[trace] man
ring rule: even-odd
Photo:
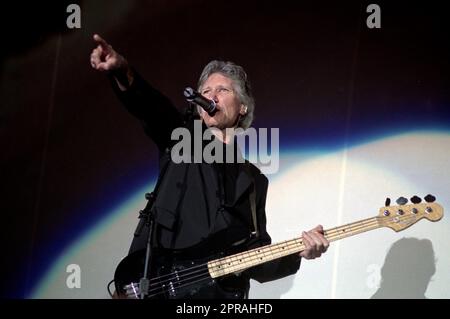
[[[176,142],[170,138],[174,129],[184,127],[193,132],[193,120],[184,118],[167,98],[144,81],[139,74],[130,67],[126,59],[115,51],[109,44],[98,35],[93,36],[98,45],[92,52],[90,61],[93,68],[109,75],[115,92],[128,111],[141,120],[146,133],[157,145],[161,153],[161,165],[156,197],[152,207],[154,224],[153,249],[168,252],[188,251],[192,259],[211,260],[211,256],[221,256],[251,249],[271,244],[271,239],[266,229],[265,203],[267,194],[268,180],[253,164],[236,162],[238,154],[230,129],[239,128],[246,129],[252,124],[254,103],[246,73],[241,67],[230,62],[212,61],[204,69],[199,79],[198,90],[206,98],[215,101],[217,108],[215,113],[209,114],[200,108],[199,115],[202,121],[202,130],[213,129],[214,141],[221,144],[225,155],[229,150],[237,154],[231,163],[225,160],[210,164],[206,162],[196,163],[190,162],[174,163],[171,150]],[[215,289],[207,288],[208,284],[193,286],[176,295],[174,291],[164,291],[165,297],[238,298],[247,298],[251,278],[263,283],[296,273],[299,268],[301,258],[312,259],[319,257],[327,250],[329,243],[324,236],[320,225],[309,231],[301,233],[305,247],[303,251],[270,261],[220,279]],[[134,238],[130,251],[130,255],[144,250],[148,232],[148,226],[139,237]],[[168,281],[158,286],[151,284],[150,292],[162,290],[167,286],[176,284],[183,286],[178,277],[179,273],[174,271],[177,276],[176,281]],[[164,263],[156,263],[156,268],[164,268]],[[167,274],[162,275],[156,271],[157,278],[164,278]],[[175,260],[180,258],[171,256],[169,264]],[[168,259],[157,255],[155,259]]]

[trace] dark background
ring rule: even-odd
[[[106,212],[134,190],[155,177],[157,166],[156,148],[144,134],[139,125],[120,105],[111,90],[105,75],[91,70],[88,57],[94,46],[91,35],[99,33],[149,81],[172,99],[181,111],[186,105],[181,92],[185,86],[195,86],[202,67],[212,59],[232,60],[245,68],[251,80],[257,105],[255,127],[280,127],[282,151],[294,148],[332,149],[361,142],[375,136],[422,129],[450,129],[448,13],[441,2],[375,1],[381,8],[381,29],[367,29],[366,22],[368,1],[214,1],[95,1],[36,1],[2,4],[1,32],[0,133],[2,240],[2,297],[17,298],[27,297],[36,282],[58,254],[88,227],[105,216]],[[66,8],[69,3],[81,4],[82,29],[69,30],[66,26]]]

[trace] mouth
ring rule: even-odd
[[[220,107],[217,105],[216,104],[216,108],[214,112],[211,116],[212,117],[214,117],[217,113],[221,112],[221,107]]]

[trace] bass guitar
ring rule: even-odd
[[[302,237],[293,239],[229,255],[222,253],[202,258],[190,259],[196,252],[199,256],[201,249],[195,249],[189,253],[181,252],[162,253],[157,259],[159,261],[153,264],[149,282],[140,280],[143,275],[145,251],[139,251],[129,255],[119,263],[114,276],[116,291],[119,297],[137,299],[141,298],[142,287],[147,291],[145,298],[181,299],[190,298],[223,298],[229,299],[242,298],[245,291],[229,290],[223,287],[221,278],[238,274],[249,268],[286,256],[304,251],[305,247]],[[435,198],[431,195],[427,195],[424,199],[428,202],[421,203],[421,199],[415,195],[411,200],[414,204],[406,204],[407,200],[396,200],[400,205],[390,207],[388,203],[379,209],[379,214],[374,217],[361,220],[333,228],[324,231],[325,238],[331,242],[365,232],[387,226],[397,232],[404,230],[422,219],[435,222],[440,220],[443,216],[443,207],[439,204],[434,202]],[[143,283],[147,284],[143,287]]]

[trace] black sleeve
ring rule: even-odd
[[[183,125],[183,119],[180,113],[168,98],[148,84],[137,72],[133,70],[134,78],[133,82],[129,88],[125,91],[121,91],[112,75],[109,76],[113,89],[119,99],[129,112],[141,121],[145,132],[156,144],[161,152],[172,145],[171,134],[174,129]]]
[[[300,269],[301,258],[297,253],[290,255],[251,268],[246,271],[246,274],[251,278],[261,283],[278,279],[294,274]],[[267,192],[268,180],[264,175],[260,174],[260,176],[256,178],[257,188],[257,194],[260,193],[259,199],[257,195],[257,215],[259,231],[260,233],[258,238],[251,240],[248,244],[248,249],[251,249],[271,244],[271,238],[266,229],[266,216],[265,207]]]

